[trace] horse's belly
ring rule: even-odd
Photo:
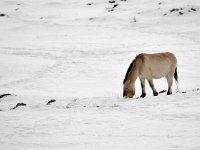
[[[147,75],[145,75],[147,79],[158,79],[163,77],[167,75],[169,71],[167,70],[162,70],[152,69],[148,69],[145,74]]]
[[[165,76],[167,74],[153,74],[152,77],[154,79],[159,79]]]

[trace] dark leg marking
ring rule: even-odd
[[[140,97],[143,98],[146,96],[146,93],[142,93]]]

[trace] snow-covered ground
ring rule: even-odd
[[[166,150],[200,150],[200,144],[200,69],[200,4],[199,0],[184,1],[180,0],[167,0],[159,1],[143,0],[137,1],[129,0],[125,1],[117,0],[113,3],[108,0],[75,0],[71,1],[63,0],[36,0],[32,1],[20,0],[0,0],[0,95],[10,93],[10,95],[0,98],[0,149],[81,149],[109,149]],[[178,58],[179,89],[173,84],[173,95],[167,96],[165,92],[153,98],[151,90],[147,85],[147,97],[143,99],[136,99],[141,93],[140,85],[137,80],[135,97],[131,99],[122,99],[123,78],[129,65],[136,55],[143,52],[150,53],[172,51]],[[155,81],[156,89],[160,91],[168,87],[164,78]],[[19,102],[27,105],[13,109]],[[57,101],[49,105],[45,104],[53,98]]]

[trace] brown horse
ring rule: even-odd
[[[175,79],[178,84],[177,64],[177,60],[174,54],[167,52],[164,53],[160,53],[150,54],[142,53],[136,56],[136,57],[130,65],[125,76],[125,78],[123,82],[124,85],[123,90],[123,96],[127,98],[132,98],[135,94],[135,82],[138,76],[139,78],[141,83],[142,93],[141,97],[145,97],[146,96],[145,83],[145,79],[147,79],[151,88],[152,88],[154,96],[155,96],[159,95],[154,86],[153,79],[158,79],[164,77],[167,79],[168,86],[168,90],[167,95],[173,94],[172,93],[172,91],[173,75]]]

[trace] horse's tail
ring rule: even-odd
[[[178,78],[177,67],[176,68],[174,74],[174,78],[177,84],[178,84]]]

